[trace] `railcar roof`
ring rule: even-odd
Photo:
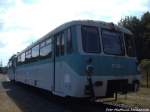
[[[18,55],[23,52],[26,51],[26,50],[31,48],[36,45],[36,44],[49,37],[49,35],[53,35],[58,32],[62,31],[62,30],[67,28],[73,25],[84,25],[95,26],[99,26],[103,28],[109,28],[110,26],[108,25],[113,24],[116,30],[117,29],[119,31],[133,35],[132,34],[128,29],[127,29],[121,26],[119,26],[115,24],[107,22],[102,21],[88,20],[73,20],[75,21],[71,21],[63,24],[57,27],[48,33],[44,36],[37,40],[37,41],[30,45],[22,51],[21,52],[16,55]]]

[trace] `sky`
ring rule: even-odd
[[[33,42],[40,38],[44,35],[51,31],[51,30],[64,23],[73,20],[82,20],[86,19],[95,20],[99,20],[109,22],[113,22],[117,24],[121,18],[123,18],[126,16],[135,16],[140,17],[144,12],[149,11],[150,11],[150,0],[0,0],[0,63],[2,60],[3,66],[7,65],[8,60],[12,55],[17,53],[25,48]]]

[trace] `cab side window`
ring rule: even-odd
[[[69,28],[65,31],[66,35],[66,46],[67,54],[71,54],[73,50],[72,41],[71,28]]]
[[[61,37],[61,33],[58,33],[55,37],[55,53],[56,57],[60,56],[60,50],[61,46],[60,43]]]
[[[127,55],[130,57],[135,57],[136,55],[135,45],[134,40],[132,36],[132,35],[125,34],[124,36],[126,45]]]
[[[60,38],[60,55],[63,56],[65,52],[65,36],[63,31],[62,34]]]

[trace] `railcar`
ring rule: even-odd
[[[138,65],[134,43],[134,38],[131,32],[127,29],[108,22],[89,20],[79,20],[66,23],[58,27],[53,30],[19,53],[11,57],[8,64],[9,68],[8,73],[10,80],[13,80],[29,85],[49,91],[56,95],[64,97],[68,96],[81,98],[86,97],[113,97],[115,92],[125,93],[132,92],[138,90],[140,83],[140,74],[138,70]]]

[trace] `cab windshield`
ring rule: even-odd
[[[82,46],[84,51],[88,53],[99,53],[100,51],[100,39],[99,34],[98,27],[90,26],[83,26],[81,27],[82,37]]]
[[[108,30],[102,30],[102,37],[103,47],[104,53],[114,55],[123,55],[124,53],[123,42],[122,38],[122,34],[120,32],[116,32]]]

